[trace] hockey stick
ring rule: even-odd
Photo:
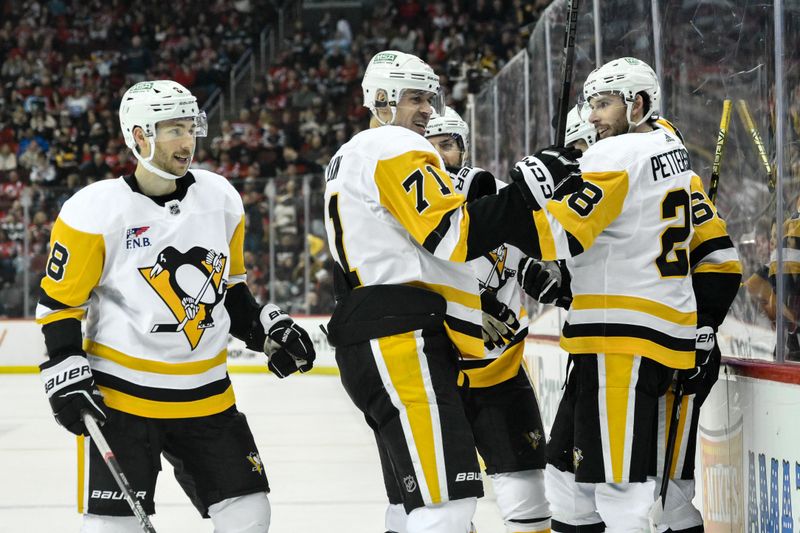
[[[742,122],[745,128],[751,136],[758,152],[762,164],[767,174],[768,182],[767,180],[768,188],[770,193],[774,192],[775,188],[775,177],[764,144],[757,128],[751,115],[746,100],[737,100],[737,111]]]
[[[138,521],[145,533],[156,533],[156,531],[139,501],[134,495],[133,491],[113,452],[110,448],[94,418],[88,411],[84,410],[80,413],[92,440],[99,451],[104,461]]]
[[[179,332],[183,330],[189,319],[188,313],[187,312],[182,321],[178,323],[160,324],[155,324],[150,333]],[[202,297],[209,285],[216,271],[213,267],[197,295],[193,300],[192,304],[196,304]]]
[[[574,61],[576,32],[579,7],[579,0],[569,0],[568,4],[565,33],[565,39],[562,64],[561,69],[561,77],[562,83],[559,96],[557,115],[556,134],[555,141],[557,145],[564,146],[570,94],[571,90]]]
[[[683,397],[683,384],[681,378],[676,376],[673,401],[670,418],[670,424],[667,439],[661,485],[659,494],[659,498],[650,509],[649,518],[654,525],[658,525],[662,519],[666,501],[666,497],[669,484],[672,463],[677,437],[678,427],[680,419],[680,408]]]
[[[715,152],[709,189],[709,198],[712,204],[715,204],[716,197],[719,184],[720,172],[725,142],[726,142],[729,126],[732,104],[731,99],[724,99],[723,106]]]

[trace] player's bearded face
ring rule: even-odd
[[[424,135],[433,110],[432,103],[435,97],[433,93],[417,90],[404,90],[396,108],[396,116],[394,124],[411,130],[421,135]]]
[[[437,151],[442,157],[446,166],[449,167],[461,167],[462,152],[458,142],[454,137],[448,134],[443,134],[430,137],[428,139]]]
[[[178,119],[179,120],[166,121],[158,124],[155,142],[155,153],[153,159],[153,164],[165,171],[178,176],[182,176],[187,172],[193,156],[196,142],[193,121]]]
[[[627,108],[621,96],[613,94],[602,94],[591,98],[589,102],[592,110],[588,121],[595,126],[597,133],[599,139],[604,139],[629,132],[629,124],[626,116]]]

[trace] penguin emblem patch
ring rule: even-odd
[[[165,320],[152,326],[151,333],[183,333],[192,349],[196,348],[205,330],[214,327],[212,312],[215,306],[223,300],[227,282],[223,279],[227,258],[221,253],[196,246],[183,253],[171,246],[159,251],[154,265],[137,269],[144,279],[171,311],[175,321]]]

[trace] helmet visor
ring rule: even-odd
[[[198,114],[192,117],[170,119],[158,122],[156,128],[156,141],[169,141],[178,139],[184,136],[197,137],[206,137],[208,129],[207,126],[207,117],[205,111],[200,111]]]
[[[443,88],[439,87],[436,93],[430,91],[411,88],[402,89],[399,94],[398,101],[398,105],[401,105],[407,101],[403,98],[408,95],[408,98],[421,98],[427,101],[435,113],[440,115],[444,115],[446,106],[445,101],[445,96]]]

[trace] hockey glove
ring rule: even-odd
[[[520,261],[518,268],[517,280],[525,293],[542,304],[551,304],[568,310],[572,301],[572,295],[570,287],[570,274],[563,261],[546,261],[536,260],[525,256]]]
[[[82,354],[77,354],[68,356],[51,359],[40,365],[41,378],[56,421],[72,433],[78,435],[88,435],[81,413],[86,410],[102,425],[107,417],[105,412],[106,408],[101,393],[97,388],[86,356]]]
[[[450,173],[456,191],[466,197],[467,203],[479,198],[496,193],[497,189],[496,181],[493,175],[489,172],[483,169],[475,167],[463,167],[454,173]]]
[[[495,294],[489,290],[485,290],[481,295],[483,335],[484,345],[490,350],[496,347],[501,347],[508,343],[513,337],[519,327],[519,323],[513,311],[509,309],[506,305],[498,301]]]
[[[260,311],[260,320],[266,334],[264,345],[264,351],[268,358],[268,368],[281,379],[297,371],[305,372],[311,369],[316,356],[314,347],[307,332],[299,326],[283,311],[273,304],[268,304]]]
[[[577,159],[581,157],[582,152],[576,149],[551,146],[523,159],[515,164],[514,168],[510,172],[510,177],[521,189],[527,205],[531,210],[539,210],[551,199],[558,200],[578,190],[582,184],[581,172]]]
[[[714,328],[710,325],[710,321],[705,319],[702,314],[698,318],[698,324],[696,333],[695,358],[695,368],[679,371],[679,377],[683,382],[684,394],[695,394],[702,390],[705,384],[713,385],[716,380],[719,368],[721,355],[716,343],[716,334]]]

